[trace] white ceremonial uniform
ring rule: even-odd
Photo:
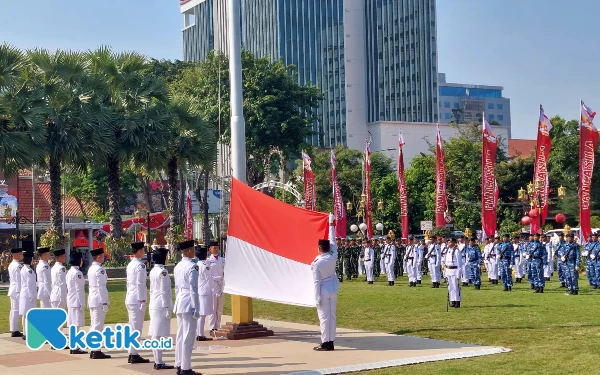
[[[358,264],[357,265],[358,275],[361,275],[365,273],[364,270],[364,261],[362,257],[359,255],[363,255],[365,247],[363,243],[359,246],[361,247],[357,261]]]
[[[393,244],[385,244],[384,246],[385,266],[387,274],[388,281],[395,281],[395,270],[396,248]]]
[[[200,316],[197,326],[197,336],[205,336],[204,332],[206,316],[213,315],[214,311],[213,297],[216,289],[216,284],[212,276],[211,269],[211,263],[205,260],[203,261],[198,261],[197,264],[199,268],[198,275],[199,312]]]
[[[385,244],[381,244],[380,247],[380,274],[384,275],[387,274],[386,265],[384,256],[383,251],[384,253]],[[345,270],[344,273],[345,275]]]
[[[500,246],[499,242],[498,244],[494,243],[490,250],[488,254],[489,262],[489,266],[488,273],[489,277],[493,280],[497,280],[499,278],[498,271],[498,247]]]
[[[419,243],[420,244],[415,245],[416,247],[414,251],[416,258],[416,277],[417,281],[421,281],[422,279],[422,268],[424,252],[423,246]]]
[[[518,243],[516,244],[512,244],[514,252],[514,268],[515,278],[523,278],[524,274],[522,271],[523,270],[522,263],[526,262],[525,261],[525,258],[520,245]]]
[[[415,254],[416,246],[414,245],[407,245],[405,252],[404,261],[406,266],[409,282],[417,282],[416,271],[417,268],[416,263],[416,258]]]
[[[443,258],[443,263],[445,267],[445,274],[448,280],[448,289],[450,296],[450,301],[461,301],[461,295],[459,283],[459,277],[461,276],[462,264],[462,257],[457,247],[448,248]]]
[[[371,246],[366,246],[363,252],[364,254],[364,263],[366,271],[366,277],[367,281],[373,281],[374,279],[373,275],[375,259],[374,250]]]
[[[490,252],[493,246],[493,243],[489,243],[484,246],[484,248],[483,255],[482,255],[485,268],[488,274],[488,278],[490,278],[491,280],[490,271],[490,262],[489,258]]]
[[[211,266],[212,277],[216,284],[215,289],[215,293],[213,296],[213,307],[214,311],[209,320],[210,329],[219,329],[221,324],[221,319],[223,312],[224,297],[223,293],[224,289],[224,273],[225,259],[220,256],[211,255],[207,259],[207,261]]]
[[[78,266],[71,266],[66,275],[67,294],[66,299],[68,310],[67,326],[73,325],[79,327],[85,326],[85,315],[84,311],[85,305],[85,280],[83,274]]]
[[[427,252],[426,258],[428,263],[428,267],[432,283],[440,282],[441,278],[440,266],[441,256],[440,251],[440,246],[436,244],[430,244],[428,250],[428,254]]]
[[[150,284],[150,298],[149,305],[150,321],[148,335],[153,339],[157,339],[170,336],[170,321],[172,314],[172,303],[171,280],[169,276],[168,271],[162,264],[155,264],[149,274]],[[162,355],[162,350],[153,349],[154,362],[157,364],[163,364]]]
[[[19,296],[19,313],[22,317],[23,333],[27,336],[27,324],[26,315],[28,311],[36,307],[36,274],[30,266],[31,265],[25,265],[20,269],[21,284],[21,288]]]
[[[183,257],[174,270],[176,299],[174,306],[174,312],[177,316],[177,325],[178,329],[176,339],[176,349],[175,354],[176,366],[181,368],[181,370],[191,370],[191,356],[194,343],[197,324],[199,306],[198,281],[199,267],[189,258]]]
[[[37,286],[38,288],[37,297],[40,301],[40,307],[45,308],[51,308],[50,295],[52,288],[51,271],[47,261],[40,260],[36,268],[37,280]]]
[[[318,255],[313,262],[311,267],[314,285],[314,293],[321,330],[321,342],[323,343],[335,341],[336,327],[336,312],[337,294],[340,284],[335,272],[337,257],[337,251],[334,244],[332,251]]]
[[[7,295],[10,299],[9,327],[11,332],[15,332],[19,331],[19,297],[21,289],[21,270],[24,266],[18,261],[14,259],[8,266],[9,282],[10,282],[8,291]]]
[[[443,264],[443,260],[446,254],[448,248],[446,243],[442,243],[440,247],[441,263],[442,266]],[[446,278],[446,272],[444,267],[443,272],[443,277]]]
[[[55,262],[54,266],[52,267],[51,272],[52,287],[50,295],[50,300],[52,308],[56,308],[67,309],[67,294],[66,273],[66,269],[63,264],[59,262]]]
[[[93,262],[88,271],[88,283],[89,289],[88,302],[88,306],[90,310],[90,331],[103,331],[105,319],[110,303],[108,298],[107,281],[107,275],[105,269],[97,262]]]
[[[467,247],[466,243],[462,243],[458,245],[458,247],[461,253],[462,259],[462,271],[461,269],[462,281],[464,283],[468,283],[469,281],[469,276],[470,272],[467,272],[468,268],[468,259],[466,251]]]
[[[552,242],[551,241],[547,243],[546,242],[547,260],[547,264],[544,268],[544,277],[547,278],[551,278],[554,272],[554,246]]]
[[[132,330],[142,332],[146,308],[146,302],[148,297],[148,293],[146,283],[147,272],[146,271],[146,264],[139,259],[134,257],[128,265],[126,270],[127,276],[127,291],[125,299],[126,308],[128,312],[129,324]],[[138,350],[132,346],[128,350],[129,355],[138,355]]]

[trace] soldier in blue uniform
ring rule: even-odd
[[[534,236],[533,234],[529,234],[529,240],[526,245],[526,269],[528,280],[531,286],[531,289],[535,289],[535,280],[534,276],[532,272],[532,253],[534,249],[535,245],[534,240]]]
[[[503,234],[503,243],[499,247],[499,251],[498,255],[500,264],[500,275],[503,282],[504,287],[504,291],[512,291],[513,282],[512,278],[511,267],[514,266],[514,248],[510,242],[510,234]]]
[[[480,290],[481,282],[481,268],[482,258],[481,251],[480,247],[476,243],[476,237],[471,237],[469,244],[466,249],[466,256],[468,261],[468,265],[470,273],[469,279],[472,281],[475,290]]]
[[[591,287],[597,288],[597,277],[595,267],[595,261],[591,259],[592,251],[596,245],[591,234],[588,237],[588,241],[584,247],[582,255],[585,259],[586,268],[586,272],[587,278],[589,283]]]
[[[543,268],[547,263],[547,255],[545,246],[539,241],[540,237],[540,233],[534,233],[534,240],[531,247],[531,274],[533,279],[534,285],[535,293],[543,293],[545,285],[545,280],[543,276]]]
[[[598,289],[600,286],[600,243],[596,241],[594,247],[592,248],[590,257],[592,260],[592,266],[595,268],[596,282],[594,289]],[[595,233],[594,236],[597,240],[598,236],[598,233]]]
[[[558,277],[561,284],[560,288],[567,288],[567,278],[565,272],[565,266],[561,258],[564,254],[566,243],[564,237],[564,233],[558,233],[559,239],[554,251],[554,256],[557,260],[557,265]]]
[[[567,236],[567,241],[565,254],[562,259],[565,264],[568,274],[569,282],[569,289],[566,294],[578,295],[578,270],[580,266],[580,254],[579,245],[573,242],[574,235],[570,232]]]

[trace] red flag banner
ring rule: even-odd
[[[534,170],[534,186],[536,191],[538,208],[541,208],[541,215],[532,219],[531,226],[531,233],[539,233],[544,226],[548,211],[548,194],[549,190],[547,164],[548,159],[551,148],[551,141],[549,132],[552,128],[550,120],[544,113],[543,107],[540,104],[540,112],[535,159]]]
[[[591,108],[587,107],[583,101],[581,101],[580,114],[580,147],[579,152],[580,166],[579,189],[580,211],[580,226],[582,234],[582,239],[586,239],[592,231],[590,219],[591,213],[590,205],[591,203],[591,188],[593,172],[595,161],[595,153],[598,143],[598,131],[593,122],[596,113]]]
[[[193,225],[192,202],[191,193],[188,185],[187,187],[186,198],[186,222],[185,227],[184,234],[187,240],[192,240],[193,238]]]
[[[483,227],[486,237],[495,235],[497,224],[497,201],[496,194],[497,188],[494,169],[497,149],[497,139],[490,125],[483,114],[484,122],[482,132],[482,219]]]
[[[365,222],[367,226],[367,234],[369,239],[373,237],[373,233],[371,205],[371,182],[370,178],[371,162],[370,156],[371,154],[370,147],[370,143],[367,139],[366,145],[365,156],[365,177],[366,201],[366,205]]]
[[[445,214],[447,210],[446,183],[446,171],[444,161],[444,155],[441,136],[438,123],[437,131],[436,148],[436,195],[435,216],[436,226],[446,226],[445,218]]]
[[[312,211],[316,211],[316,198],[315,183],[314,172],[312,171],[311,164],[312,160],[306,153],[302,152],[304,179],[304,191],[305,209]]]
[[[406,184],[404,170],[403,151],[403,147],[405,144],[402,134],[400,132],[399,136],[398,155],[398,184],[400,204],[400,211],[402,230],[402,238],[408,238],[409,233],[408,210],[408,205]]]
[[[335,165],[336,160],[335,155],[333,150],[331,150],[331,160],[332,176],[333,196],[334,200],[333,207],[333,211],[335,218],[335,234],[336,238],[346,238],[347,217],[341,194],[340,187],[338,183]]]

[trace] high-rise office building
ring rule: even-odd
[[[320,119],[314,126],[315,134],[310,141],[314,146],[327,147],[341,144],[360,149],[369,133],[369,124],[385,121],[435,122],[438,111],[436,17],[435,0],[241,0],[242,20],[242,47],[260,57],[269,56],[274,59],[282,58],[285,64],[297,66],[299,84],[316,84],[326,96],[317,111]],[[183,32],[185,60],[201,60],[212,48],[226,52],[226,12],[224,0],[183,0],[181,7],[185,25]]]

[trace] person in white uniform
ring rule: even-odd
[[[10,282],[7,295],[10,299],[9,326],[11,333],[11,337],[22,337],[23,335],[19,330],[19,298],[21,287],[21,274],[20,272],[23,267],[21,263],[23,257],[22,248],[11,248],[12,260],[8,267],[9,281]]]
[[[554,244],[552,243],[550,235],[546,233],[544,243],[546,248],[547,260],[547,265],[543,266],[544,270],[544,275],[545,281],[549,281],[553,275],[554,271]]]
[[[199,375],[199,373],[192,370],[191,361],[195,335],[197,328],[197,321],[200,316],[198,286],[198,282],[199,266],[193,260],[195,254],[194,241],[190,240],[179,243],[182,255],[182,259],[176,266],[174,270],[176,299],[174,305],[174,312],[177,317],[177,330],[175,354],[176,367],[178,375]]]
[[[51,270],[48,262],[50,258],[50,249],[43,247],[38,248],[39,261],[36,268],[37,282],[37,298],[39,299],[41,308],[51,308],[50,298],[50,294],[52,289]]]
[[[467,247],[467,242],[465,236],[459,236],[459,242],[458,247],[462,257],[462,266],[461,275],[462,285],[466,287],[469,286],[469,276],[470,272],[468,272],[469,268],[468,264]]]
[[[110,304],[108,296],[107,283],[107,275],[105,270],[102,266],[105,260],[104,249],[98,248],[91,251],[93,262],[89,268],[87,273],[89,286],[88,305],[90,312],[90,331],[95,331],[102,332],[104,328],[105,318]],[[99,350],[90,352],[90,359],[107,359],[112,357]]]
[[[417,257],[417,284],[422,284],[422,279],[423,271],[422,267],[423,265],[424,251],[426,247],[426,244],[424,238],[420,241],[417,240],[417,249],[416,253]]]
[[[168,271],[165,266],[168,259],[169,250],[164,248],[158,248],[152,252],[152,258],[154,265],[149,275],[150,283],[150,298],[149,305],[150,321],[148,334],[154,340],[158,340],[161,338],[166,338],[170,336],[170,320],[172,316],[172,302],[171,281]],[[165,364],[162,358],[162,350],[153,349],[154,363],[154,370],[160,370],[173,369],[175,366]]]
[[[209,320],[209,324],[211,328],[211,336],[216,336],[216,332],[220,328],[221,322],[221,318],[223,313],[224,299],[223,290],[224,292],[224,275],[225,259],[221,256],[219,256],[219,245],[218,241],[211,241],[209,246],[210,256],[207,260],[207,263],[210,264],[212,277],[215,283],[215,288],[213,298],[213,309],[214,311]]]
[[[441,255],[441,250],[440,246],[436,242],[436,237],[432,237],[430,245],[428,246],[428,250],[425,258],[427,262],[432,284],[432,288],[439,288],[441,279],[440,267]]]
[[[491,250],[493,246],[493,242],[491,237],[487,237],[485,240],[484,250],[482,255],[484,264],[488,275],[488,282],[492,283],[491,279],[490,270],[490,261],[489,259]]]
[[[196,341],[209,341],[213,339],[204,335],[205,329],[205,324],[207,316],[212,316],[214,312],[214,306],[213,297],[215,293],[216,285],[211,272],[211,266],[210,262],[207,262],[207,254],[208,250],[205,246],[201,245],[196,248],[196,256],[198,260],[197,264],[199,269],[198,272],[198,283],[199,305],[199,309],[200,317],[198,321]]]
[[[72,252],[70,255],[70,268],[66,275],[66,280],[67,292],[66,301],[68,310],[67,319],[67,326],[73,325],[77,327],[81,327],[85,326],[85,314],[84,310],[85,306],[85,281],[84,276],[80,269],[83,263],[83,255],[79,252]],[[70,348],[70,354],[88,354],[80,348],[76,347],[77,348]]]
[[[516,283],[520,283],[521,279],[524,277],[523,266],[522,266],[525,261],[525,257],[524,248],[519,242],[520,238],[518,235],[514,235],[512,243],[514,254],[515,263],[514,268],[515,278]]]
[[[50,296],[50,300],[52,308],[60,308],[66,311],[67,305],[67,294],[66,273],[66,269],[64,265],[66,261],[66,253],[65,249],[60,249],[55,251],[54,250],[55,263],[51,269],[51,276],[52,286]]]
[[[314,296],[320,323],[321,337],[321,344],[313,348],[316,351],[333,351],[336,331],[336,310],[337,294],[340,284],[335,273],[335,269],[337,258],[337,251],[331,237],[330,240],[319,240],[318,245],[318,254],[311,266],[314,285]],[[330,226],[332,221],[330,217]]]
[[[416,287],[417,283],[416,272],[417,269],[415,252],[417,247],[414,242],[414,237],[409,235],[408,244],[406,247],[404,258],[405,270],[406,268],[408,276],[409,282],[409,287]]]
[[[374,248],[367,242],[363,251],[363,260],[366,271],[366,279],[369,284],[373,284],[374,278],[374,273],[375,257]]]
[[[146,266],[142,259],[145,255],[144,242],[136,242],[131,244],[132,252],[133,257],[128,265],[126,270],[127,278],[127,290],[125,300],[126,307],[128,312],[129,324],[133,332],[136,331],[142,332],[146,308],[146,304],[148,293],[146,283],[147,272],[146,271]],[[128,350],[128,363],[132,364],[145,363],[151,361],[140,356],[138,350],[132,346]]]
[[[448,283],[448,288],[449,298],[451,302],[450,306],[456,308],[460,308],[461,296],[461,292],[459,284],[459,278],[461,277],[462,263],[462,256],[456,244],[456,238],[450,238],[448,242],[448,248],[443,258],[443,262]]]
[[[488,254],[489,266],[488,274],[491,280],[491,284],[498,284],[498,277],[499,279],[498,270],[498,257],[500,242],[500,237],[495,237],[494,241],[490,249]]]
[[[27,312],[36,307],[36,299],[37,295],[36,288],[36,274],[31,267],[34,254],[33,252],[27,252],[23,254],[23,266],[20,271],[21,283],[21,289],[19,295],[19,313],[22,317],[23,334],[22,337],[25,341],[27,332]]]
[[[395,280],[395,273],[394,271],[395,267],[396,251],[396,247],[391,243],[391,239],[386,236],[385,240],[386,244],[384,245],[383,256],[385,260],[384,262],[388,280],[388,286],[394,286]]]

